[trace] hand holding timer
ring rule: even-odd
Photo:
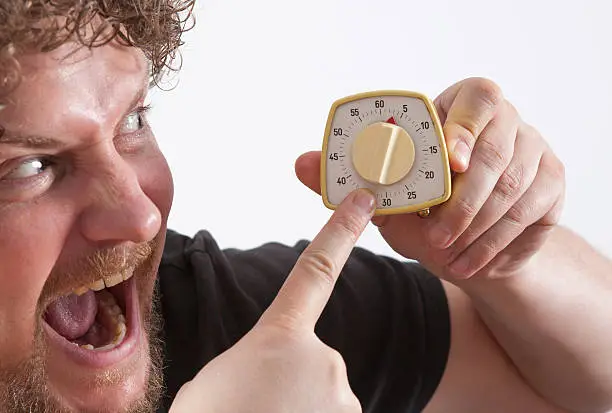
[[[350,192],[360,188],[367,188],[375,194],[377,201],[375,215],[384,215],[416,212],[423,217],[429,215],[429,208],[445,202],[451,195],[451,175],[446,145],[440,121],[433,103],[423,94],[407,91],[375,91],[350,96],[339,100],[332,105],[327,122],[323,144],[321,164],[321,186],[323,201],[326,207],[334,210]]]

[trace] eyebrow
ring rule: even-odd
[[[5,129],[0,124],[0,145],[7,145],[24,148],[53,150],[60,149],[67,145],[63,142],[53,138],[37,135],[27,135],[11,132]],[[121,119],[125,118],[134,108],[138,103],[146,94],[150,88],[147,75],[142,87],[137,91]]]

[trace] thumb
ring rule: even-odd
[[[321,165],[321,151],[313,151],[302,154],[296,161],[295,166],[295,171],[298,178],[302,183],[316,193],[320,195],[321,193],[320,179],[321,173],[320,169]]]

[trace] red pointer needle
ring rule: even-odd
[[[394,117],[389,118],[387,121],[386,119],[386,123],[390,123],[391,124],[396,125],[396,121],[395,121]]]

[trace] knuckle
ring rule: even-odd
[[[273,328],[266,331],[273,331],[277,334],[269,334],[261,338],[263,348],[274,348],[278,347],[279,341],[279,337],[283,337],[285,339],[291,339],[299,331],[303,314],[295,309],[286,309],[281,313],[274,314],[272,318],[264,313],[264,317],[266,320],[266,324]]]
[[[327,363],[328,378],[332,388],[336,389],[336,394],[341,394],[344,392],[342,390],[346,388],[348,378],[348,374],[346,365],[343,358],[339,353],[333,350],[327,354]]]
[[[475,216],[477,212],[476,206],[471,202],[465,198],[461,197],[457,199],[456,209],[459,215],[460,215],[460,219],[468,220]]]
[[[557,181],[564,181],[566,172],[565,169],[565,165],[561,161],[556,158],[555,159],[555,160],[550,162],[547,168],[548,169],[548,173]]]
[[[477,77],[470,79],[470,85],[474,90],[477,95],[482,100],[491,107],[496,107],[500,105],[504,100],[503,93],[499,85],[489,79],[481,77]]]
[[[541,134],[537,128],[530,124],[525,122],[520,122],[519,127],[518,133],[523,135],[529,139],[532,140],[538,140],[542,141],[543,139]]]
[[[494,144],[487,139],[484,138],[479,141],[479,147],[476,153],[478,159],[483,165],[496,174],[501,174],[509,162],[507,155],[503,154],[499,147]]]
[[[330,255],[325,250],[309,250],[300,256],[300,265],[305,269],[307,273],[313,276],[327,284],[333,284],[335,281],[335,275],[337,271],[337,265]]]
[[[445,250],[440,251],[438,257],[436,257],[438,262],[445,266],[448,266],[459,257],[464,250],[461,245],[457,245],[456,246],[457,242],[455,242]]]
[[[504,217],[505,221],[514,226],[519,227],[523,227],[528,220],[531,214],[530,208],[526,206],[521,203],[517,203],[510,208]]]
[[[516,121],[521,118],[517,108],[510,101],[506,100],[504,100],[504,102],[505,108],[508,113],[508,117],[509,116],[515,121]]]
[[[551,227],[556,226],[560,222],[562,215],[564,200],[563,198],[560,198],[553,206],[549,212],[547,218],[546,223],[550,225]]]
[[[340,353],[334,349],[330,349],[328,356],[328,360],[332,376],[335,380],[342,379],[346,378],[346,365],[344,359]]]
[[[345,397],[344,404],[343,402],[344,408],[342,409],[342,413],[361,413],[363,412],[361,404],[358,398],[351,392]]]
[[[351,239],[351,241],[355,242],[359,234],[362,230],[363,225],[359,218],[352,214],[346,214],[337,216],[330,222],[330,226],[332,227],[335,232],[345,235]]]
[[[495,188],[496,192],[504,199],[512,199],[520,192],[524,185],[525,177],[524,168],[520,165],[507,168],[502,174]]]
[[[477,268],[483,266],[490,261],[496,256],[497,252],[497,247],[493,241],[488,241],[482,243],[478,246],[476,251],[474,251],[472,256],[470,259],[472,266]]]
[[[468,144],[468,146],[472,148],[477,140],[478,126],[478,120],[469,118],[465,118],[452,123],[446,124],[444,127],[444,133],[448,136],[454,136]]]

